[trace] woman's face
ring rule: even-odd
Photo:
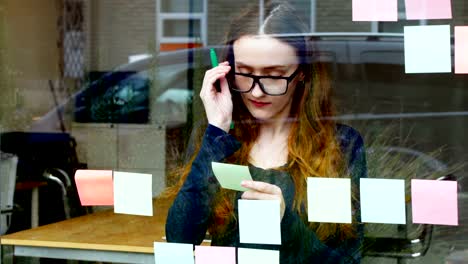
[[[298,67],[299,62],[294,48],[288,44],[272,37],[264,36],[244,36],[233,42],[233,47],[235,62],[235,72],[254,75],[269,76],[279,76],[288,77],[292,75]],[[280,118],[287,118],[290,112],[294,92],[296,88],[297,80],[301,78],[300,73],[288,85],[287,91],[284,95],[274,96],[263,93],[257,82],[250,92],[245,93],[241,93],[242,100],[253,117],[260,120],[268,120]],[[263,81],[265,89],[269,89],[267,86],[269,82],[267,79]],[[236,75],[237,80],[243,77]],[[236,81],[237,86],[239,87],[239,81]],[[284,88],[286,86],[284,81]]]

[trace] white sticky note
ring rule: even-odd
[[[155,263],[160,264],[194,264],[194,259],[193,246],[192,244],[170,243],[158,242],[154,242],[154,251]]]
[[[245,248],[238,248],[238,264],[259,264],[263,263],[274,264],[279,264],[279,251],[271,250],[265,250]]]
[[[345,223],[352,223],[351,202],[351,184],[350,179],[342,178],[329,178],[309,177],[307,183],[308,211],[308,220],[311,222]]]
[[[361,178],[360,181],[361,218],[362,222],[375,223],[398,224],[406,224],[405,194],[405,185],[404,180],[394,179],[377,179]]]
[[[281,244],[280,207],[280,201],[276,200],[246,200],[240,199],[238,202],[239,228],[240,243],[270,244],[279,245]]]
[[[122,172],[114,171],[114,212],[117,213],[137,215],[151,216],[153,215],[152,194],[152,174],[147,174]]]
[[[222,187],[228,189],[240,191],[247,191],[248,189],[241,186],[241,182],[244,180],[252,180],[250,173],[249,168],[246,166],[231,164],[224,163],[212,162],[212,169],[215,176]]]
[[[450,31],[450,25],[435,25],[433,26],[404,26],[404,33],[405,65],[405,73],[446,73],[451,72],[451,54]]]

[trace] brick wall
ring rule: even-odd
[[[91,31],[89,42],[90,42],[90,70],[97,70],[104,71],[109,70],[117,66],[128,62],[128,56],[140,53],[147,53],[154,47],[156,30],[155,23],[155,0],[136,0],[132,1],[124,0],[93,0],[88,11],[92,15],[87,17],[91,19],[89,27]]]
[[[352,22],[352,0],[316,0],[316,32],[368,32],[371,30],[371,26],[369,22]]]

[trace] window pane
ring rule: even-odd
[[[379,30],[377,31],[384,33],[403,33],[404,29],[404,26],[413,26],[420,25],[420,24],[419,20],[399,20],[401,21],[393,22],[379,22]]]
[[[200,19],[168,19],[164,21],[164,37],[193,37],[197,38],[201,37],[200,26]]]

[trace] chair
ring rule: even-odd
[[[47,203],[47,209],[53,208],[53,210],[41,210],[41,224],[46,224],[73,217],[73,216],[82,215],[84,211],[79,205],[76,189],[69,175],[73,175],[75,170],[81,166],[77,159],[75,147],[76,143],[73,137],[67,133],[12,132],[8,132],[0,133],[1,151],[12,153],[18,156],[17,177],[17,182],[47,182],[47,187],[41,188],[40,196],[42,205]],[[31,223],[35,222],[39,226],[38,218],[39,214],[38,210],[39,206],[38,202],[31,202],[31,209],[35,208],[37,213],[31,214],[32,217],[37,215],[34,222],[31,218]],[[23,229],[24,223],[15,224],[12,228]]]
[[[391,230],[393,234],[385,237],[379,236],[375,236],[369,229],[374,224],[366,224],[365,228],[367,232],[364,239],[364,251],[363,255],[369,257],[380,257],[396,259],[397,263],[401,263],[405,260],[418,258],[425,256],[431,244],[433,229],[433,225],[425,224],[411,224],[411,205],[407,189],[407,200],[406,213],[408,220],[406,225],[400,225],[396,226],[396,230]],[[456,180],[455,176],[451,174],[444,175],[448,170],[446,165],[440,161],[426,154],[412,149],[397,147],[383,147],[378,150],[370,148],[368,150],[368,157],[373,155],[382,157],[386,155],[396,155],[396,159],[402,159],[403,167],[408,164],[408,160],[419,166],[414,172],[421,173],[413,176],[418,176],[429,177],[430,175],[443,175],[434,179],[438,180]],[[369,174],[370,177],[374,176]]]
[[[0,207],[1,211],[0,218],[0,236],[6,233],[11,223],[11,218],[13,211],[13,201],[15,188],[17,165],[18,161],[18,157],[12,154],[0,152]]]

